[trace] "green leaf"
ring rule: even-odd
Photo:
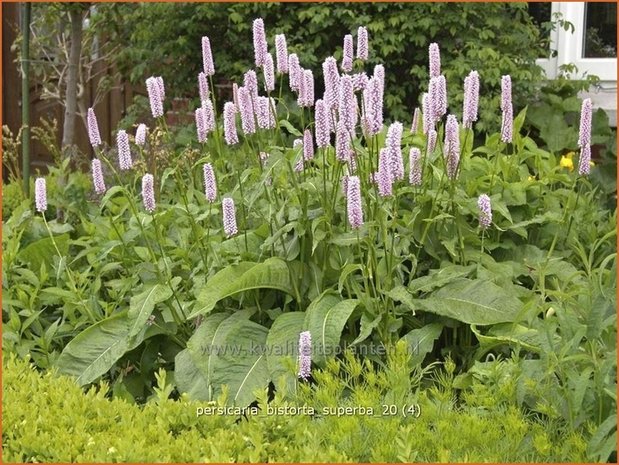
[[[539,334],[537,330],[531,329],[524,326],[510,323],[504,323],[493,326],[487,335],[482,335],[477,329],[475,325],[471,325],[471,329],[480,343],[481,347],[489,350],[499,345],[520,346],[532,352],[539,353],[541,349],[539,341]]]
[[[363,267],[359,264],[347,264],[343,269],[340,275],[338,282],[338,291],[341,295],[347,277],[352,273],[359,271],[363,272]]]
[[[282,389],[287,385],[287,392],[292,392],[296,381],[296,373],[290,371],[290,367],[296,367],[297,361],[297,347],[299,335],[303,330],[305,316],[305,312],[292,312],[282,314],[274,321],[267,336],[267,364],[270,376],[277,390]]]
[[[198,400],[206,400],[210,398],[210,394],[208,388],[208,384],[205,377],[197,367],[189,350],[185,349],[177,354],[175,358],[175,368],[174,377],[177,386],[180,392],[187,393],[191,399]]]
[[[336,354],[336,348],[339,344],[342,331],[348,319],[359,303],[356,299],[341,300],[341,298],[327,291],[311,303],[306,312],[304,323],[305,329],[310,331],[312,339],[312,361],[318,365],[323,365],[328,357]]]
[[[419,329],[412,330],[400,339],[406,342],[412,354],[411,360],[414,365],[418,365],[422,363],[425,356],[433,350],[435,340],[439,338],[442,332],[443,325],[434,322],[433,324],[427,325]]]
[[[105,373],[128,351],[136,347],[142,342],[143,332],[130,342],[129,331],[132,323],[125,311],[112,316],[95,324],[83,331],[67,344],[58,359],[56,365],[61,373],[75,376],[78,383],[84,385],[92,382]]]
[[[237,319],[229,323],[230,318],[222,324],[222,337],[213,338],[214,346],[219,348],[218,352],[211,354],[209,360],[211,371],[210,383],[214,387],[212,395],[218,395],[223,385],[228,386],[231,401],[235,406],[245,407],[255,400],[254,392],[258,389],[264,389],[268,384],[270,379],[266,359],[266,341],[268,329],[254,322],[244,319]]]
[[[258,264],[247,262],[243,262],[237,265],[228,266],[210,279],[199,293],[196,304],[197,309],[188,317],[192,318],[201,314],[209,313],[220,300],[246,290],[265,288],[281,290],[291,295],[295,294],[291,274],[287,263],[282,259],[274,257]]]
[[[475,270],[476,266],[474,265],[465,266],[457,265],[452,265],[436,270],[430,270],[429,274],[413,280],[408,284],[408,290],[413,294],[420,292],[429,292],[437,288],[442,287],[458,278],[465,277],[471,274]]]
[[[290,133],[295,136],[300,137],[302,136],[301,132],[293,126],[292,125],[288,120],[283,119],[279,121],[280,128],[281,127],[283,127],[287,129],[289,133]]]
[[[386,294],[395,301],[399,301],[401,303],[415,314],[415,310],[416,306],[415,301],[412,296],[410,292],[403,286],[400,285],[395,287]]]
[[[489,281],[481,280],[473,280],[465,278],[460,278],[435,292],[428,298],[415,300],[416,307],[426,311],[440,315],[449,317],[468,324],[488,325],[506,322],[514,322],[519,318],[523,305],[519,299],[508,293],[502,288]]]
[[[360,329],[358,337],[350,344],[355,345],[360,343],[366,340],[370,335],[375,328],[379,326],[383,315],[378,315],[373,319],[365,313],[361,316],[360,323]]]
[[[40,270],[42,263],[50,264],[53,263],[53,257],[59,255],[54,246],[54,240],[60,253],[63,257],[67,255],[69,247],[69,234],[63,234],[58,236],[54,236],[54,239],[47,237],[40,239],[30,244],[24,248],[18,253],[17,257],[27,264],[31,270]]]
[[[266,359],[265,345],[267,329],[248,320],[253,311],[238,311],[231,315],[227,313],[219,313],[208,316],[201,324],[187,343],[187,349],[191,358],[181,355],[180,364],[177,368],[182,383],[178,386],[183,392],[187,392],[196,400],[212,400],[222,392],[222,385],[227,385],[232,398],[238,405],[246,406],[253,401],[253,390],[266,386],[269,380]]]
[[[128,316],[132,320],[132,326],[129,332],[129,336],[133,337],[139,333],[143,328],[154,309],[156,304],[163,302],[170,298],[173,293],[169,287],[162,284],[157,284],[147,287],[144,291],[130,299],[130,308],[128,312]]]

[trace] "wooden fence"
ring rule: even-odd
[[[20,3],[2,3],[2,17],[3,25],[2,34],[3,106],[2,110],[3,118],[2,124],[8,126],[15,135],[21,127],[21,79],[16,54],[11,51],[11,47],[19,33]],[[145,94],[145,89],[121,82],[116,82],[114,87],[95,107],[102,140],[108,143],[112,142],[113,132],[119,121],[125,116],[127,108],[133,102],[134,94]],[[56,141],[59,146],[62,138],[64,110],[59,103],[41,99],[40,84],[33,81],[30,92],[30,120],[31,126],[37,126],[43,118],[49,120],[55,119],[58,124],[58,131],[56,135]],[[31,143],[31,170],[33,174],[39,171],[44,172],[46,166],[52,161],[48,149],[33,139]],[[87,131],[82,119],[78,117],[76,124],[76,134],[75,143],[79,150],[85,153],[91,153]],[[94,94],[96,83],[91,81],[89,88],[85,89],[87,99]],[[112,74],[112,70],[101,68],[102,76]]]

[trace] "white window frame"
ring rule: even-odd
[[[570,30],[566,31],[560,27],[551,32],[551,43],[550,48],[557,51],[557,56],[546,59],[540,59],[536,62],[545,70],[548,79],[554,79],[559,75],[559,66],[572,63],[578,68],[577,75],[570,76],[577,79],[589,75],[597,75],[601,81],[617,81],[617,58],[583,58],[583,51],[585,27],[585,2],[552,2],[551,17],[557,12],[561,14],[563,19],[573,24],[575,29],[573,34]]]

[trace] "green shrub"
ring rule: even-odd
[[[85,393],[69,378],[47,373],[41,376],[26,362],[12,356],[3,358],[3,458],[4,462],[255,462],[427,462],[583,461],[587,459],[587,434],[568,430],[523,414],[512,402],[509,395],[471,397],[471,404],[457,404],[453,387],[453,365],[435,373],[437,381],[431,387],[421,388],[423,373],[414,370],[411,378],[407,355],[400,349],[390,355],[386,369],[377,370],[348,354],[342,362],[333,361],[322,371],[313,373],[317,384],[299,386],[295,401],[284,401],[279,394],[268,404],[265,391],[258,396],[257,408],[267,412],[267,406],[280,409],[280,414],[236,415],[197,415],[199,409],[225,406],[225,394],[216,402],[206,403],[190,402],[184,397],[177,401],[166,398],[170,391],[163,377],[159,377],[159,395],[142,407],[117,399],[107,400],[107,384],[91,388]],[[338,416],[336,408],[374,407],[374,415],[354,414]],[[419,415],[402,416],[401,407],[419,405]],[[314,408],[316,415],[303,414],[291,415],[293,407]],[[397,406],[398,415],[382,415],[391,405]],[[482,389],[477,382],[472,389]]]
[[[217,82],[239,81],[246,69],[253,67],[252,19],[264,17],[270,48],[274,48],[273,37],[277,32],[286,34],[289,50],[298,53],[302,66],[313,70],[318,83],[322,80],[321,62],[333,53],[340,60],[344,33],[356,35],[358,26],[367,26],[370,38],[370,64],[383,63],[386,68],[385,108],[392,118],[409,120],[413,109],[420,104],[420,85],[428,80],[428,45],[436,41],[441,47],[444,72],[448,81],[450,113],[461,114],[463,80],[472,68],[479,71],[482,89],[480,99],[483,108],[478,129],[497,128],[496,116],[501,75],[511,74],[514,84],[515,107],[522,108],[534,98],[542,70],[534,63],[544,52],[539,30],[532,22],[525,3],[330,3],[324,4],[280,3],[186,4],[173,4],[126,5],[117,9],[100,11],[124,25],[116,32],[122,50],[118,58],[126,73],[134,83],[143,83],[144,78],[155,71],[163,77],[173,95],[194,98],[197,94],[197,75],[200,70],[200,37],[209,35],[213,49]],[[176,64],[171,66],[171,56]]]

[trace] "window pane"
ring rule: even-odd
[[[594,58],[617,57],[617,3],[586,3],[585,8],[585,19],[584,58]]]

